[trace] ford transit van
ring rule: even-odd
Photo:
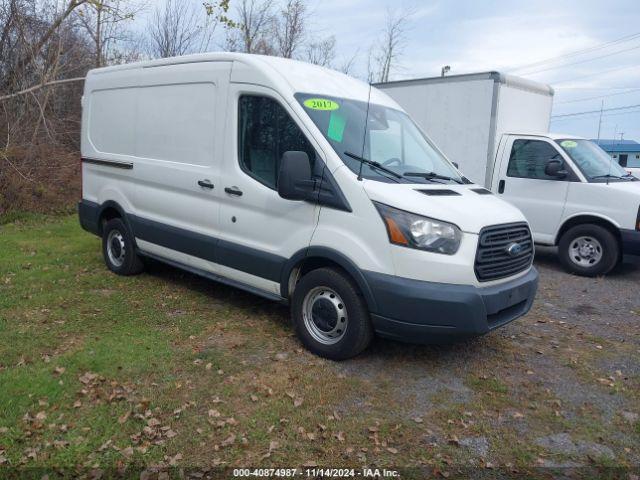
[[[482,335],[521,316],[530,309],[537,289],[537,272],[532,265],[534,249],[529,226],[520,211],[463,177],[397,104],[384,93],[341,73],[295,61],[256,55],[219,53],[188,56],[92,70],[86,78],[82,122],[83,199],[78,206],[81,226],[102,238],[105,265],[116,274],[129,275],[143,271],[143,257],[156,259],[200,275],[290,305],[293,325],[302,343],[314,353],[332,359],[346,359],[364,350],[375,334],[399,340],[429,343]]]

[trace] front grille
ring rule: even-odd
[[[479,281],[489,281],[504,278],[525,270],[530,266],[533,260],[534,252],[532,236],[526,223],[516,223],[486,227],[480,231],[475,266],[475,272]],[[509,253],[509,247],[513,244],[519,244],[522,250],[515,255]]]

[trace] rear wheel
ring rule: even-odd
[[[573,273],[584,276],[595,276],[608,274],[617,264],[620,256],[619,243],[611,232],[601,226],[593,224],[585,224],[573,227],[563,234],[559,243],[559,251],[560,259],[565,268]]]
[[[291,307],[292,318],[297,335],[308,350],[320,356],[334,360],[348,359],[361,353],[369,344],[373,336],[373,332],[366,303],[351,279],[337,269],[329,268],[323,268],[310,272],[301,279],[294,292]]]
[[[134,275],[143,271],[144,267],[141,259],[136,253],[132,235],[123,221],[118,217],[107,222],[103,229],[103,254],[106,265],[113,272],[119,275]]]

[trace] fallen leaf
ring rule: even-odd
[[[211,370],[212,368],[212,363],[207,363],[205,367],[206,370]]]
[[[299,397],[295,399],[294,400],[294,407],[300,407],[303,403],[303,399]]]
[[[413,418],[414,422],[418,423],[422,423],[423,421],[424,420],[420,417],[417,417]]]
[[[344,432],[340,431],[334,436],[336,437],[338,441],[343,442],[345,441],[345,436]]]
[[[117,419],[119,424],[124,424],[128,419],[130,417],[131,411],[128,411]]]
[[[66,370],[66,368],[62,367],[55,367],[54,372],[54,374],[58,375],[62,375]]]
[[[129,458],[133,455],[134,451],[133,447],[130,446],[126,448],[121,450],[120,453],[127,458]]]
[[[97,374],[92,373],[90,372],[86,372],[81,376],[79,378],[80,382],[86,385],[90,383],[97,378]]]
[[[257,396],[254,394],[253,393],[250,397],[253,402],[257,402],[259,400]]]
[[[224,447],[228,446],[234,443],[236,438],[236,436],[235,434],[231,434],[231,435],[221,442],[221,446]]]
[[[208,416],[217,418],[221,416],[220,412],[218,410],[214,409],[210,409],[208,412]]]
[[[393,454],[397,454],[398,452],[399,451],[395,448],[390,447],[386,449],[388,450],[387,451]]]
[[[158,419],[154,418],[150,418],[147,422],[147,425],[150,427],[155,427],[160,425],[161,423]]]

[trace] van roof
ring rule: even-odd
[[[298,92],[354,99],[367,102],[371,87],[366,83],[340,72],[316,65],[294,60],[271,56],[229,52],[214,52],[151,60],[100,68],[91,70],[87,76],[108,74],[126,70],[142,69],[184,64],[222,61],[235,62],[231,80],[237,82],[256,83],[256,70],[267,86],[276,87],[281,91],[287,89],[291,95]],[[393,108],[401,109],[390,97],[374,88],[371,92],[371,102],[389,106]]]

